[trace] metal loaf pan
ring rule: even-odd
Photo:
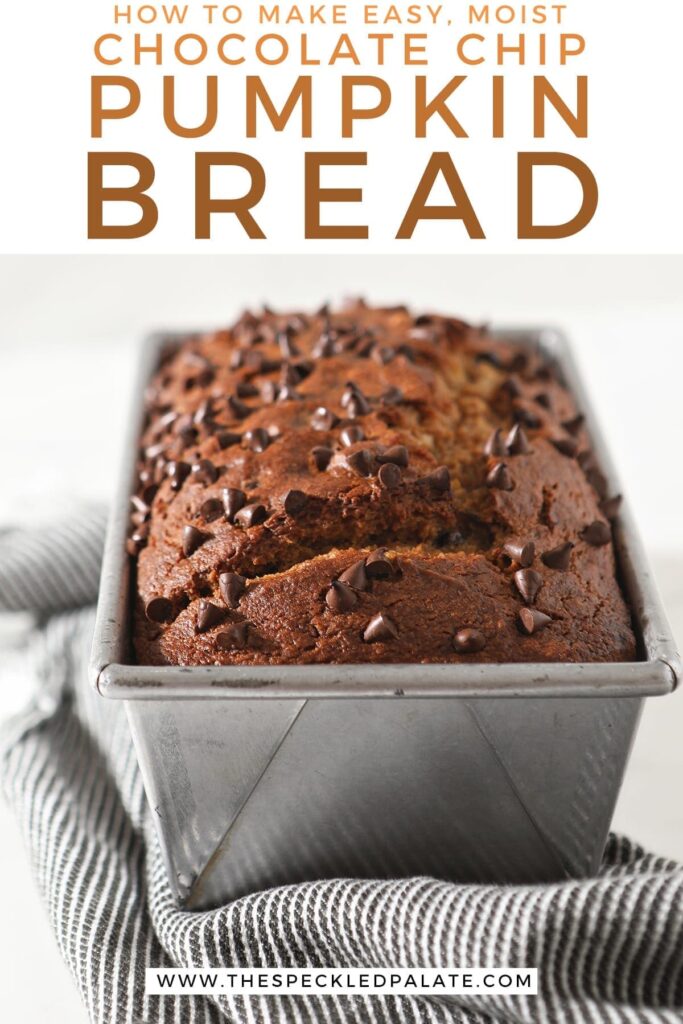
[[[626,504],[614,526],[621,582],[632,611],[642,660],[626,664],[354,665],[219,667],[153,667],[134,664],[131,639],[132,563],[124,548],[137,451],[144,414],[142,394],[163,350],[181,336],[166,333],[150,337],[144,347],[118,490],[108,529],[91,665],[92,682],[103,697],[123,699],[173,891],[182,906],[204,907],[276,884],[341,876],[394,877],[420,873],[467,881],[536,882],[592,873],[598,866],[644,698],[672,691],[681,671],[674,643]],[[595,452],[613,494],[620,490],[565,340],[556,330],[494,331],[546,352],[585,413]]]

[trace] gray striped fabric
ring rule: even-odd
[[[52,617],[33,635],[26,666],[39,685],[35,705],[5,730],[1,762],[5,791],[16,812],[60,949],[93,1022],[281,1022],[416,1022],[680,1022],[683,1018],[683,867],[648,854],[623,839],[611,837],[599,878],[535,887],[458,886],[424,878],[376,882],[341,880],[292,886],[257,894],[208,913],[178,912],[167,886],[122,708],[89,692],[85,672],[94,614],[87,604],[95,597],[103,524],[101,512],[91,512],[81,520],[35,535],[13,534],[0,536],[0,611],[32,610]],[[474,997],[448,1003],[420,997],[290,997],[211,1000],[205,997],[144,997],[145,966],[255,966],[538,966],[541,975],[539,997]]]

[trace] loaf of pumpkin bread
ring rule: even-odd
[[[630,619],[616,576],[611,524],[618,507],[593,456],[581,414],[554,369],[541,355],[520,345],[499,341],[459,320],[434,314],[413,315],[405,308],[371,308],[360,300],[334,312],[325,307],[313,314],[245,313],[231,329],[191,338],[166,351],[146,393],[147,415],[141,444],[128,547],[136,562],[135,647],[140,664],[212,665],[401,662],[553,662],[633,660],[637,652]]]

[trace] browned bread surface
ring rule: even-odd
[[[599,661],[632,660],[636,652],[630,617],[617,584],[605,487],[573,400],[540,356],[512,344],[501,343],[457,320],[435,315],[412,316],[406,308],[373,309],[358,301],[338,312],[244,315],[232,329],[188,340],[166,356],[147,393],[148,418],[142,443],[129,549],[137,558],[136,652],[142,664]]]

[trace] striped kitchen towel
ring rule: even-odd
[[[482,1024],[497,1022],[681,1022],[683,1018],[683,868],[612,836],[600,874],[594,879],[533,887],[455,885],[424,877],[395,881],[337,880],[291,886],[253,895],[207,913],[178,911],[167,886],[121,704],[103,701],[89,690],[86,675],[104,523],[97,509],[79,519],[34,533],[0,533],[0,612],[34,611],[37,623],[27,650],[25,672],[35,686],[31,708],[5,727],[0,763],[5,792],[17,815],[56,940],[93,1022],[251,1022],[255,1024],[337,1022],[440,1022]],[[425,997],[144,997],[146,966],[222,967],[255,965],[380,967],[535,966],[539,971],[539,996],[464,997],[449,1003]]]

